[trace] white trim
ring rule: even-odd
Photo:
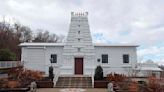
[[[25,46],[63,46],[66,44],[64,43],[22,43],[18,45],[22,47]],[[137,47],[140,45],[130,44],[102,44],[94,43],[93,46],[98,47],[102,47],[100,46],[104,47],[102,46],[107,47]]]
[[[32,46],[31,48],[31,46],[26,48],[31,49],[45,49],[47,47],[36,47]]]

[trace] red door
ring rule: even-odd
[[[75,74],[83,74],[83,58],[75,58]]]

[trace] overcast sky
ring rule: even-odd
[[[125,43],[131,43],[140,45],[137,50],[138,56],[138,61],[145,61],[151,59],[157,63],[164,64],[164,0],[0,0],[0,16],[6,16],[18,21],[22,24],[30,27],[35,30],[36,29],[46,29],[53,33],[65,35],[66,36],[69,28],[70,18],[70,11],[80,12],[87,11],[89,12],[88,18],[89,18],[90,29],[92,34],[94,44],[95,43],[120,44]]]

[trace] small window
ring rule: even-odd
[[[129,55],[128,54],[124,54],[123,57],[123,63],[129,63]]]
[[[78,42],[80,42],[80,38],[78,38]]]
[[[80,31],[78,31],[78,34],[80,34]]]
[[[97,59],[97,62],[100,62],[100,59]]]
[[[51,63],[57,63],[57,54],[51,54]]]
[[[102,54],[102,63],[108,63],[108,54]]]
[[[78,50],[79,53],[81,49],[80,48],[76,49]]]

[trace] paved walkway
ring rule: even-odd
[[[36,90],[38,91],[36,92],[107,92],[107,89],[101,88],[92,88],[82,89],[80,88],[81,89],[71,88],[67,89],[69,88],[62,88],[64,89],[58,88],[40,88]]]

